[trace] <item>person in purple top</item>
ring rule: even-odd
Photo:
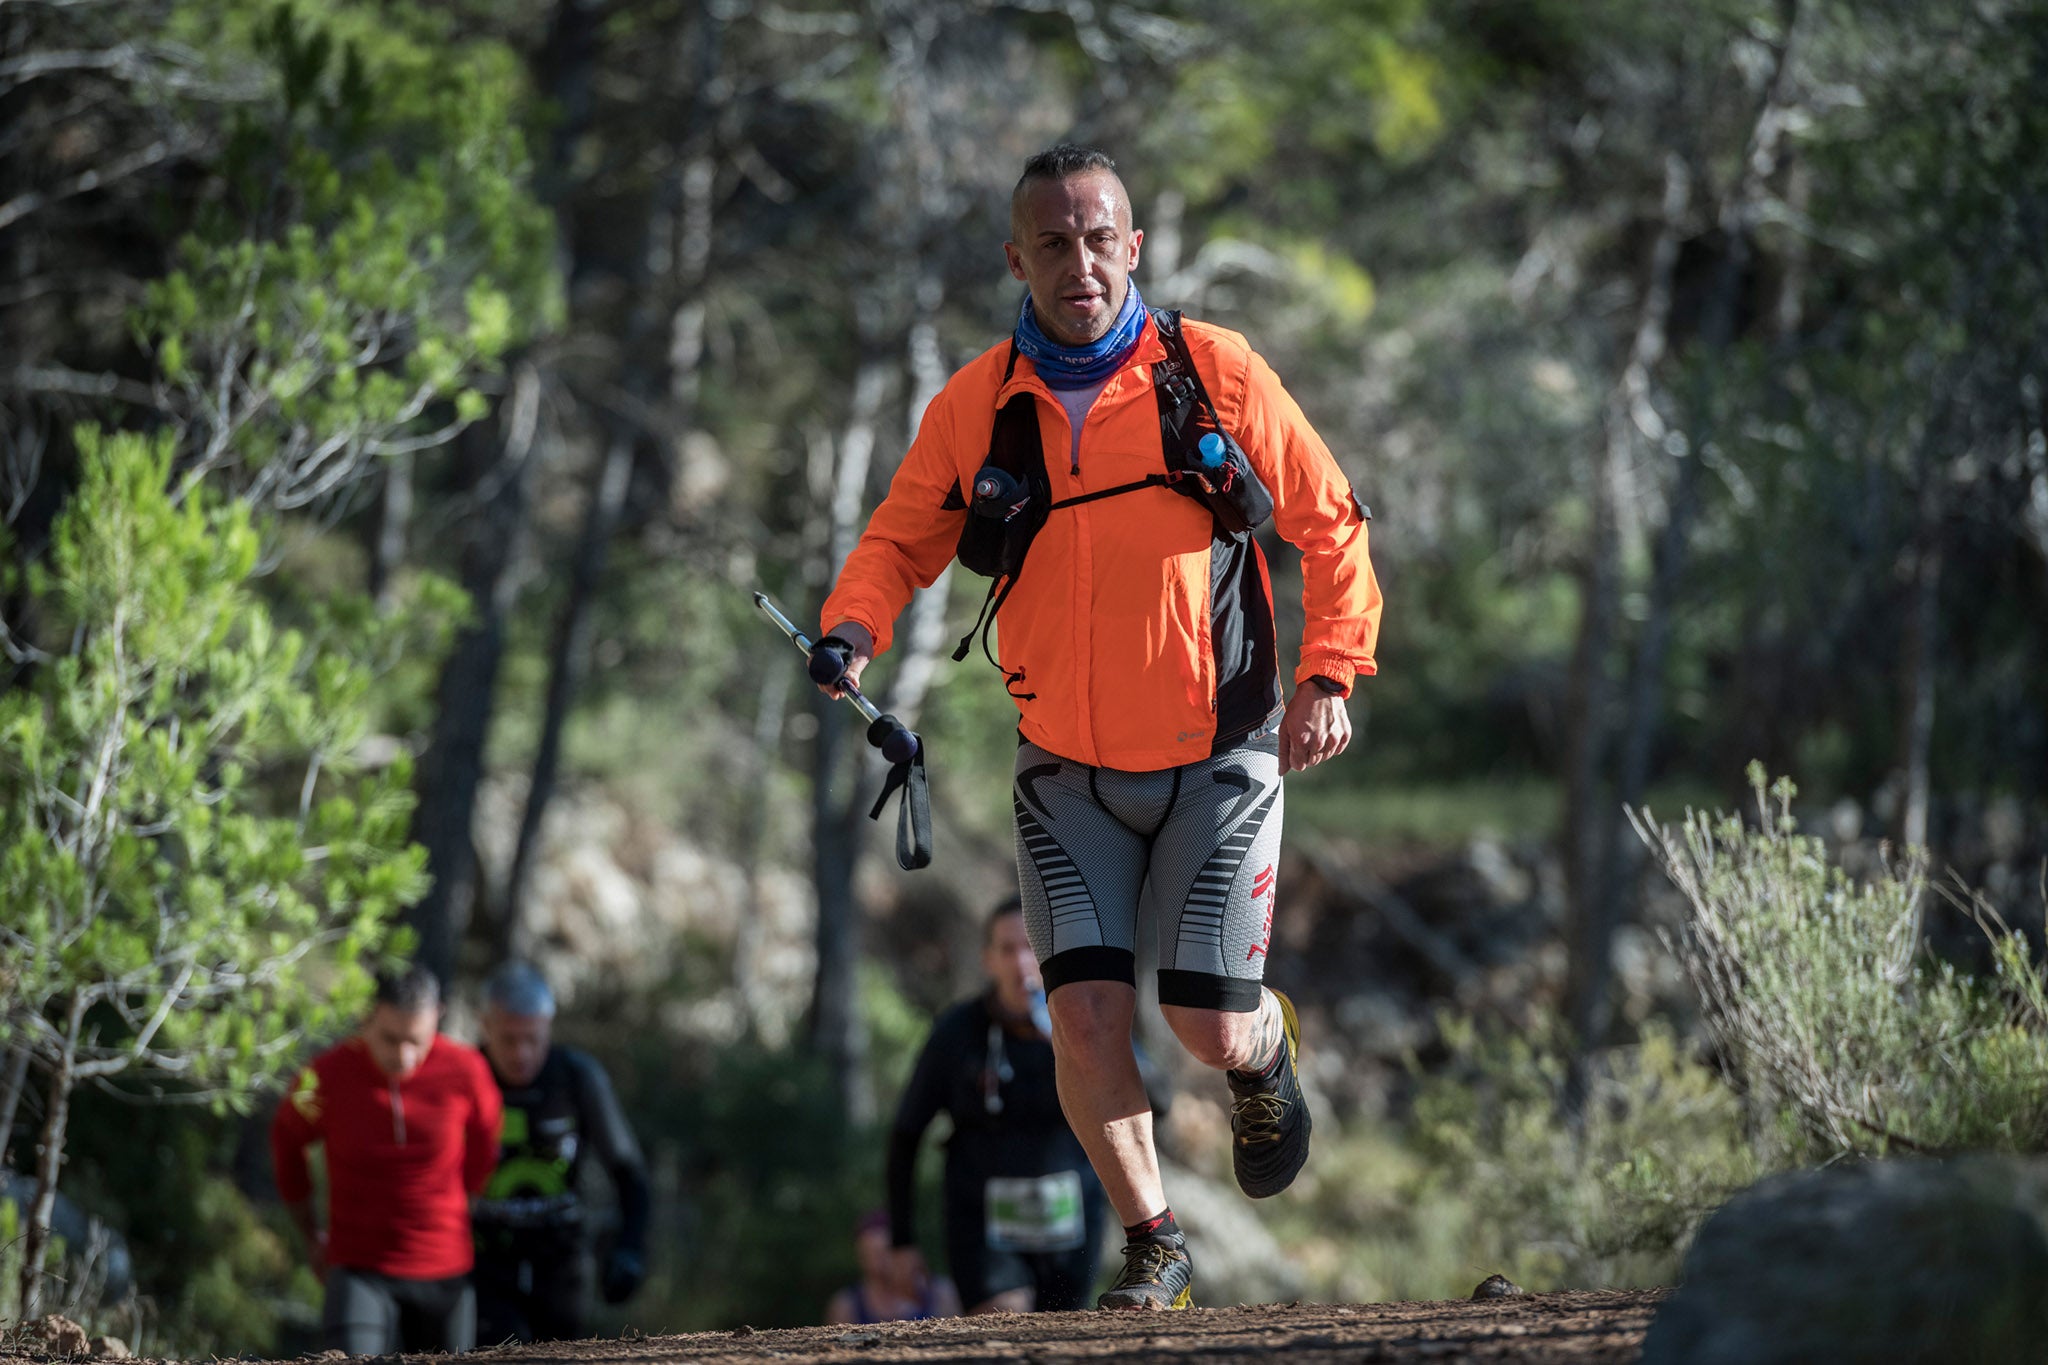
[[[827,1306],[827,1324],[862,1324],[956,1316],[962,1312],[958,1292],[948,1278],[905,1274],[906,1262],[892,1253],[888,1212],[878,1209],[865,1214],[855,1227],[855,1245],[862,1278],[837,1292]]]

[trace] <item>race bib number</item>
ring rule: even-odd
[[[987,1245],[994,1250],[1020,1252],[1054,1252],[1070,1250],[1083,1245],[1084,1231],[1081,1178],[1077,1171],[1062,1171],[1039,1177],[993,1177],[986,1184],[986,1209]]]

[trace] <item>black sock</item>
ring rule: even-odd
[[[1162,1243],[1169,1243],[1180,1234],[1172,1211],[1169,1206],[1159,1215],[1125,1227],[1127,1242],[1152,1241]]]

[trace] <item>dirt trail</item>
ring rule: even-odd
[[[830,1327],[649,1336],[497,1348],[470,1357],[479,1365],[736,1365],[742,1362],[830,1362],[847,1365],[866,1360],[945,1365],[1020,1362],[1032,1365],[1123,1359],[1201,1362],[1284,1360],[1290,1365],[1372,1362],[1378,1365],[1623,1365],[1636,1359],[1651,1317],[1667,1290],[1541,1293],[1499,1300],[1367,1305],[1269,1305],[1193,1310],[1173,1315],[1081,1313],[989,1316],[852,1328]],[[15,1354],[0,1348],[0,1365],[93,1365],[95,1357]],[[370,1365],[426,1365],[445,1356],[369,1357]],[[290,1365],[329,1365],[343,1359],[337,1354],[302,1358]]]
[[[852,1328],[836,1327],[712,1333],[506,1348],[484,1353],[480,1359],[512,1365],[736,1365],[740,1362],[868,1360],[953,1365],[1022,1361],[1034,1365],[1113,1359],[1168,1359],[1193,1362],[1283,1359],[1293,1365],[1327,1362],[1382,1362],[1386,1365],[1528,1362],[1532,1365],[1623,1365],[1634,1360],[1662,1292],[1557,1292],[1481,1302],[1458,1301],[1361,1306],[1277,1305],[1192,1310],[1175,1315],[1083,1313],[997,1316]]]

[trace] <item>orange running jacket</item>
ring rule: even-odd
[[[997,621],[995,654],[1014,680],[1022,736],[1050,753],[1093,766],[1148,772],[1196,762],[1236,743],[1271,719],[1280,706],[1269,581],[1257,542],[1217,540],[1207,507],[1163,486],[1051,512]],[[1135,481],[1166,468],[1151,369],[1168,354],[1150,320],[1128,362],[1109,381],[1085,417],[1077,462],[1066,409],[1021,355],[1006,382],[1007,339],[962,368],[929,405],[912,446],[821,610],[826,629],[850,620],[872,633],[878,656],[890,645],[895,620],[917,588],[930,585],[953,557],[965,516],[960,497],[986,459],[997,410],[1019,392],[1033,393],[1052,497],[1058,500]],[[1320,673],[1349,687],[1355,675],[1371,675],[1382,600],[1368,556],[1368,522],[1343,472],[1270,367],[1238,333],[1188,320],[1182,333],[1224,427],[1236,437],[1274,498],[1276,530],[1302,552],[1306,625],[1295,682]]]

